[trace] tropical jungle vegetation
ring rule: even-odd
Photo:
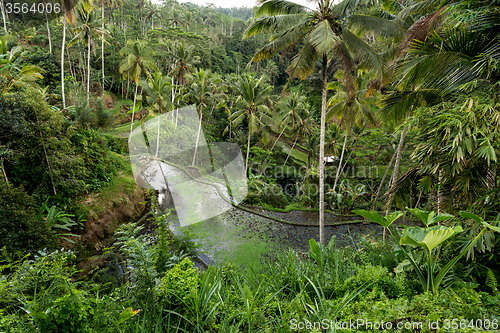
[[[167,0],[76,0],[29,2],[30,7],[16,7],[14,1],[1,1],[0,56],[0,332],[387,332],[500,332],[499,252],[500,226],[500,180],[498,174],[500,142],[500,0],[317,0],[305,6],[286,0],[262,0],[253,8],[221,8]],[[244,213],[255,230],[248,247],[224,260],[204,261],[201,247],[189,232],[179,233],[172,227],[177,217],[175,209],[162,206],[160,195],[135,179],[130,165],[128,144],[133,130],[159,115],[177,115],[175,109],[194,104],[207,142],[232,142],[241,148],[248,187],[246,200],[233,208]],[[268,236],[257,227],[269,223],[316,230],[313,239],[294,234],[295,248]],[[373,226],[374,233],[351,232],[351,225]],[[189,170],[202,170],[195,150]],[[228,215],[234,224],[243,223],[242,215]],[[297,211],[311,217],[306,221],[294,220]],[[262,255],[252,258],[246,250],[256,247]],[[158,136],[169,131],[158,124]],[[339,230],[348,230],[344,238],[338,238]],[[261,242],[275,243],[269,249]]]

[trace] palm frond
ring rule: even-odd
[[[287,69],[287,71],[291,77],[299,76],[303,79],[313,72],[315,68],[315,62],[319,59],[319,55],[315,48],[309,43],[306,43],[292,60],[290,65]]]
[[[335,34],[330,25],[329,21],[325,19],[316,24],[315,28],[310,34],[309,43],[314,46],[318,53],[321,55],[328,53],[332,49],[336,47],[341,41],[340,37]]]
[[[392,21],[386,19],[373,16],[363,15],[356,15],[358,14],[349,16],[349,22],[355,26],[359,27],[364,31],[372,31],[382,36],[396,38],[400,39],[404,37],[406,30],[402,25]]]
[[[256,17],[269,16],[285,15],[292,14],[300,14],[310,10],[308,7],[289,1],[283,0],[270,0],[263,3],[259,8],[256,13]]]

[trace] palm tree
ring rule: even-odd
[[[147,82],[143,81],[139,83],[144,90],[147,95],[146,100],[158,113],[157,119],[158,121],[157,137],[155,157],[157,157],[159,149],[160,127],[160,120],[162,112],[163,111],[168,108],[171,104],[169,96],[171,85],[167,76],[163,76],[161,72],[155,72]]]
[[[238,96],[236,103],[240,109],[236,111],[227,119],[235,125],[241,124],[241,122],[246,118],[248,125],[248,133],[246,159],[245,171],[245,175],[248,169],[248,165],[250,145],[250,141],[252,134],[256,132],[262,124],[261,119],[268,114],[270,109],[266,104],[268,95],[272,88],[271,86],[265,84],[265,79],[263,77],[256,79],[253,74],[244,73],[238,80],[235,85]]]
[[[124,48],[120,51],[120,55],[127,55],[125,59],[120,64],[119,72],[122,73],[127,72],[128,76],[133,78],[136,85],[134,93],[134,97],[132,113],[131,126],[129,138],[129,142],[131,137],[133,126],[139,81],[144,72],[148,77],[150,74],[150,70],[156,70],[156,64],[152,57],[153,51],[148,45],[147,41],[141,40],[136,41],[129,41]]]
[[[322,99],[320,131],[319,182],[319,205],[320,209],[319,220],[320,242],[324,245],[324,157],[325,131],[327,100],[327,71],[329,60],[336,57],[345,71],[349,71],[353,66],[353,55],[362,60],[365,65],[376,69],[380,76],[384,76],[384,67],[381,59],[375,51],[365,42],[350,31],[346,23],[354,23],[367,29],[378,28],[390,33],[404,33],[404,29],[398,24],[384,19],[359,15],[349,15],[360,1],[346,0],[336,4],[329,0],[321,0],[316,3],[317,7],[313,9],[285,0],[270,0],[263,3],[258,9],[256,14],[258,19],[249,26],[243,36],[248,37],[258,34],[272,33],[270,42],[258,51],[251,60],[254,62],[269,58],[274,54],[285,50],[294,45],[301,45],[300,49],[293,59],[287,71],[291,77],[298,76],[305,78],[314,71],[316,62],[321,60],[322,76]]]
[[[479,9],[472,22],[469,16],[455,18],[450,22],[441,22],[443,27],[437,31],[430,29],[440,20],[440,14],[445,10],[447,2],[425,1],[414,7],[426,15],[408,29],[408,35],[402,47],[407,51],[395,65],[394,73],[394,81],[397,89],[389,94],[384,100],[385,104],[384,113],[388,114],[395,120],[401,122],[410,119],[418,107],[427,107],[439,104],[455,95],[460,95],[477,87],[491,87],[494,83],[490,81],[493,72],[499,72],[493,64],[497,62],[500,46],[497,38],[497,34],[500,18],[498,12]],[[389,191],[394,193],[401,157],[401,153],[405,138],[408,132],[408,127],[404,125],[397,150],[391,182],[392,186]],[[397,15],[403,18],[409,15],[410,11],[406,9]]]
[[[290,93],[284,100],[279,102],[276,106],[281,108],[281,112],[279,112],[279,116],[281,119],[280,124],[283,128],[274,143],[270,151],[272,152],[276,144],[286,129],[289,124],[292,128],[296,128],[297,124],[297,120],[301,118],[297,114],[301,112],[309,107],[306,102],[305,96],[302,96],[295,92]]]
[[[101,6],[101,21],[102,25],[101,28],[104,32],[105,28],[105,6],[112,8],[116,6],[122,6],[124,1],[120,0],[100,0]],[[104,38],[101,38],[101,57],[102,65],[101,63],[102,69],[102,96],[104,96],[105,76],[105,72],[104,51],[104,45],[105,41]]]
[[[90,97],[90,56],[91,48],[95,51],[94,38],[100,38],[104,39],[104,35],[110,35],[107,31],[99,27],[100,19],[94,7],[90,6],[88,11],[84,9],[82,5],[76,9],[76,15],[79,25],[75,29],[76,34],[75,35],[68,45],[68,47],[72,46],[76,42],[81,42],[87,46],[87,99],[91,98]]]
[[[200,134],[203,115],[203,108],[208,105],[213,97],[213,86],[211,80],[212,75],[210,71],[205,71],[202,69],[195,71],[192,75],[193,80],[189,88],[187,95],[188,103],[194,102],[199,108],[199,113],[200,113],[198,130],[194,153],[192,163],[194,165],[196,158]]]
[[[284,162],[283,166],[285,166],[298,140],[305,138],[311,135],[314,131],[316,124],[315,120],[311,116],[307,108],[302,108],[297,110],[297,112],[293,114],[293,121],[291,121],[291,126],[292,132],[295,136],[295,140],[291,147],[288,155]]]
[[[176,77],[177,84],[182,85],[186,85],[185,75],[189,73],[195,68],[193,67],[201,61],[198,56],[193,55],[194,47],[185,43],[184,41],[180,43],[175,43],[172,48],[172,53],[174,60],[172,72],[171,74]]]
[[[145,23],[147,20],[151,20],[151,30],[155,29],[154,28],[154,16],[159,17],[159,16],[161,12],[158,8],[156,4],[154,4],[150,1],[149,1],[146,6],[146,11],[144,19]]]
[[[341,117],[339,129],[345,124],[345,136],[339,163],[332,191],[335,192],[342,167],[343,159],[349,135],[354,124],[359,128],[364,127],[366,120],[375,126],[375,119],[371,109],[376,101],[375,97],[370,92],[367,86],[368,82],[368,78],[366,74],[360,74],[343,84],[339,81],[328,84],[328,89],[337,89],[336,94],[329,99],[328,104],[329,110],[327,114],[327,121],[334,116]],[[345,85],[350,83],[350,87]]]

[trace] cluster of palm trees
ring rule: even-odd
[[[493,32],[498,30],[498,8],[485,3],[477,4],[479,20],[472,20],[466,11],[471,5],[470,1],[435,1],[431,0],[413,1],[384,1],[378,16],[360,15],[355,10],[365,5],[375,6],[374,1],[346,0],[336,3],[330,0],[317,1],[315,9],[284,0],[268,0],[259,7],[256,14],[258,18],[246,29],[246,37],[262,34],[271,34],[270,42],[257,52],[252,60],[256,62],[266,59],[279,52],[293,52],[294,56],[288,68],[289,75],[304,78],[316,71],[316,64],[321,64],[322,82],[322,94],[319,151],[319,172],[320,242],[324,244],[324,164],[325,132],[327,120],[333,113],[340,117],[339,126],[345,126],[347,131],[362,118],[374,122],[368,100],[376,88],[386,87],[392,92],[382,100],[384,117],[403,124],[399,144],[396,150],[390,188],[393,193],[396,187],[404,142],[409,127],[408,122],[419,108],[440,104],[457,93],[466,91],[472,92],[480,85],[486,85],[490,95],[497,81],[491,79],[493,73],[498,74],[499,46],[498,36]],[[476,153],[485,158],[489,166],[495,156],[490,134],[485,133]],[[342,74],[335,88],[336,94],[328,102],[328,69],[334,65]],[[435,174],[440,184],[444,182],[443,176],[444,170],[435,159],[432,168],[425,166],[419,175]],[[374,46],[375,35],[392,38],[393,48],[387,42],[385,52],[378,52]],[[360,82],[360,69],[368,69],[374,77],[369,84]],[[460,14],[451,17],[449,22],[444,14],[448,10],[456,10]],[[453,150],[456,159],[463,159],[465,155]],[[361,38],[353,30],[369,32]],[[416,154],[422,160],[428,160],[430,155]],[[468,161],[463,161],[456,169],[463,170]],[[347,141],[346,134],[342,155]],[[469,145],[469,154],[474,154]],[[481,139],[470,140],[477,143]]]

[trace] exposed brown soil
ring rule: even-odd
[[[115,107],[114,106],[115,97],[111,95],[105,93],[103,98],[103,102],[104,104],[107,109],[111,109]]]
[[[131,192],[122,191],[124,192],[117,191],[117,196],[109,199],[109,202],[100,202],[102,209],[99,213],[90,211],[90,215],[85,223],[85,228],[80,240],[85,248],[97,254],[101,254],[103,248],[110,246],[113,240],[112,236],[120,224],[137,221],[145,212],[145,191],[138,187]],[[92,201],[103,200],[99,193],[88,200],[84,200],[85,204],[91,204]]]

